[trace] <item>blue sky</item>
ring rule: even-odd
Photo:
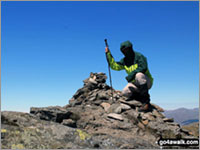
[[[112,54],[116,60],[120,60],[124,56],[120,51],[120,43],[129,39],[133,44],[134,50],[142,53],[147,57],[149,69],[154,79],[154,85],[150,91],[151,97],[151,102],[159,105],[165,109],[173,109],[181,107],[192,108],[199,106],[199,2],[138,2],[134,1],[130,2],[66,2],[2,2],[2,8],[1,29],[2,33],[1,54],[1,110],[8,110],[29,112],[30,107],[63,106],[67,104],[69,100],[77,90],[83,86],[83,80],[89,76],[90,72],[105,72],[108,76],[108,69],[104,51],[105,51],[104,39],[107,37],[110,48]],[[113,84],[113,87],[118,90],[122,90],[127,83],[125,79],[126,74],[125,71],[111,71]]]

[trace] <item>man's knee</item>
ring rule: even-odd
[[[139,79],[144,78],[145,78],[145,74],[141,72],[137,72],[139,73],[136,73],[135,78]]]
[[[140,72],[138,72],[135,77],[135,79],[137,83],[137,84],[142,85],[147,83],[147,80],[145,74],[144,74]]]

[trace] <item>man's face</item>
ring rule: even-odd
[[[132,48],[126,48],[122,50],[122,53],[126,56],[128,56],[132,54],[133,52]]]

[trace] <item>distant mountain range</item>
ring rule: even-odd
[[[165,110],[164,114],[165,114],[166,117],[170,118],[174,118],[174,121],[180,124],[181,125],[187,125],[195,122],[199,122],[199,108],[190,109],[184,108],[177,108],[179,109],[171,110]]]

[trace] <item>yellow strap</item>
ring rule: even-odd
[[[130,74],[130,73],[138,68],[138,64],[133,64],[135,65],[132,65],[128,67],[125,65],[124,67],[127,73]]]

